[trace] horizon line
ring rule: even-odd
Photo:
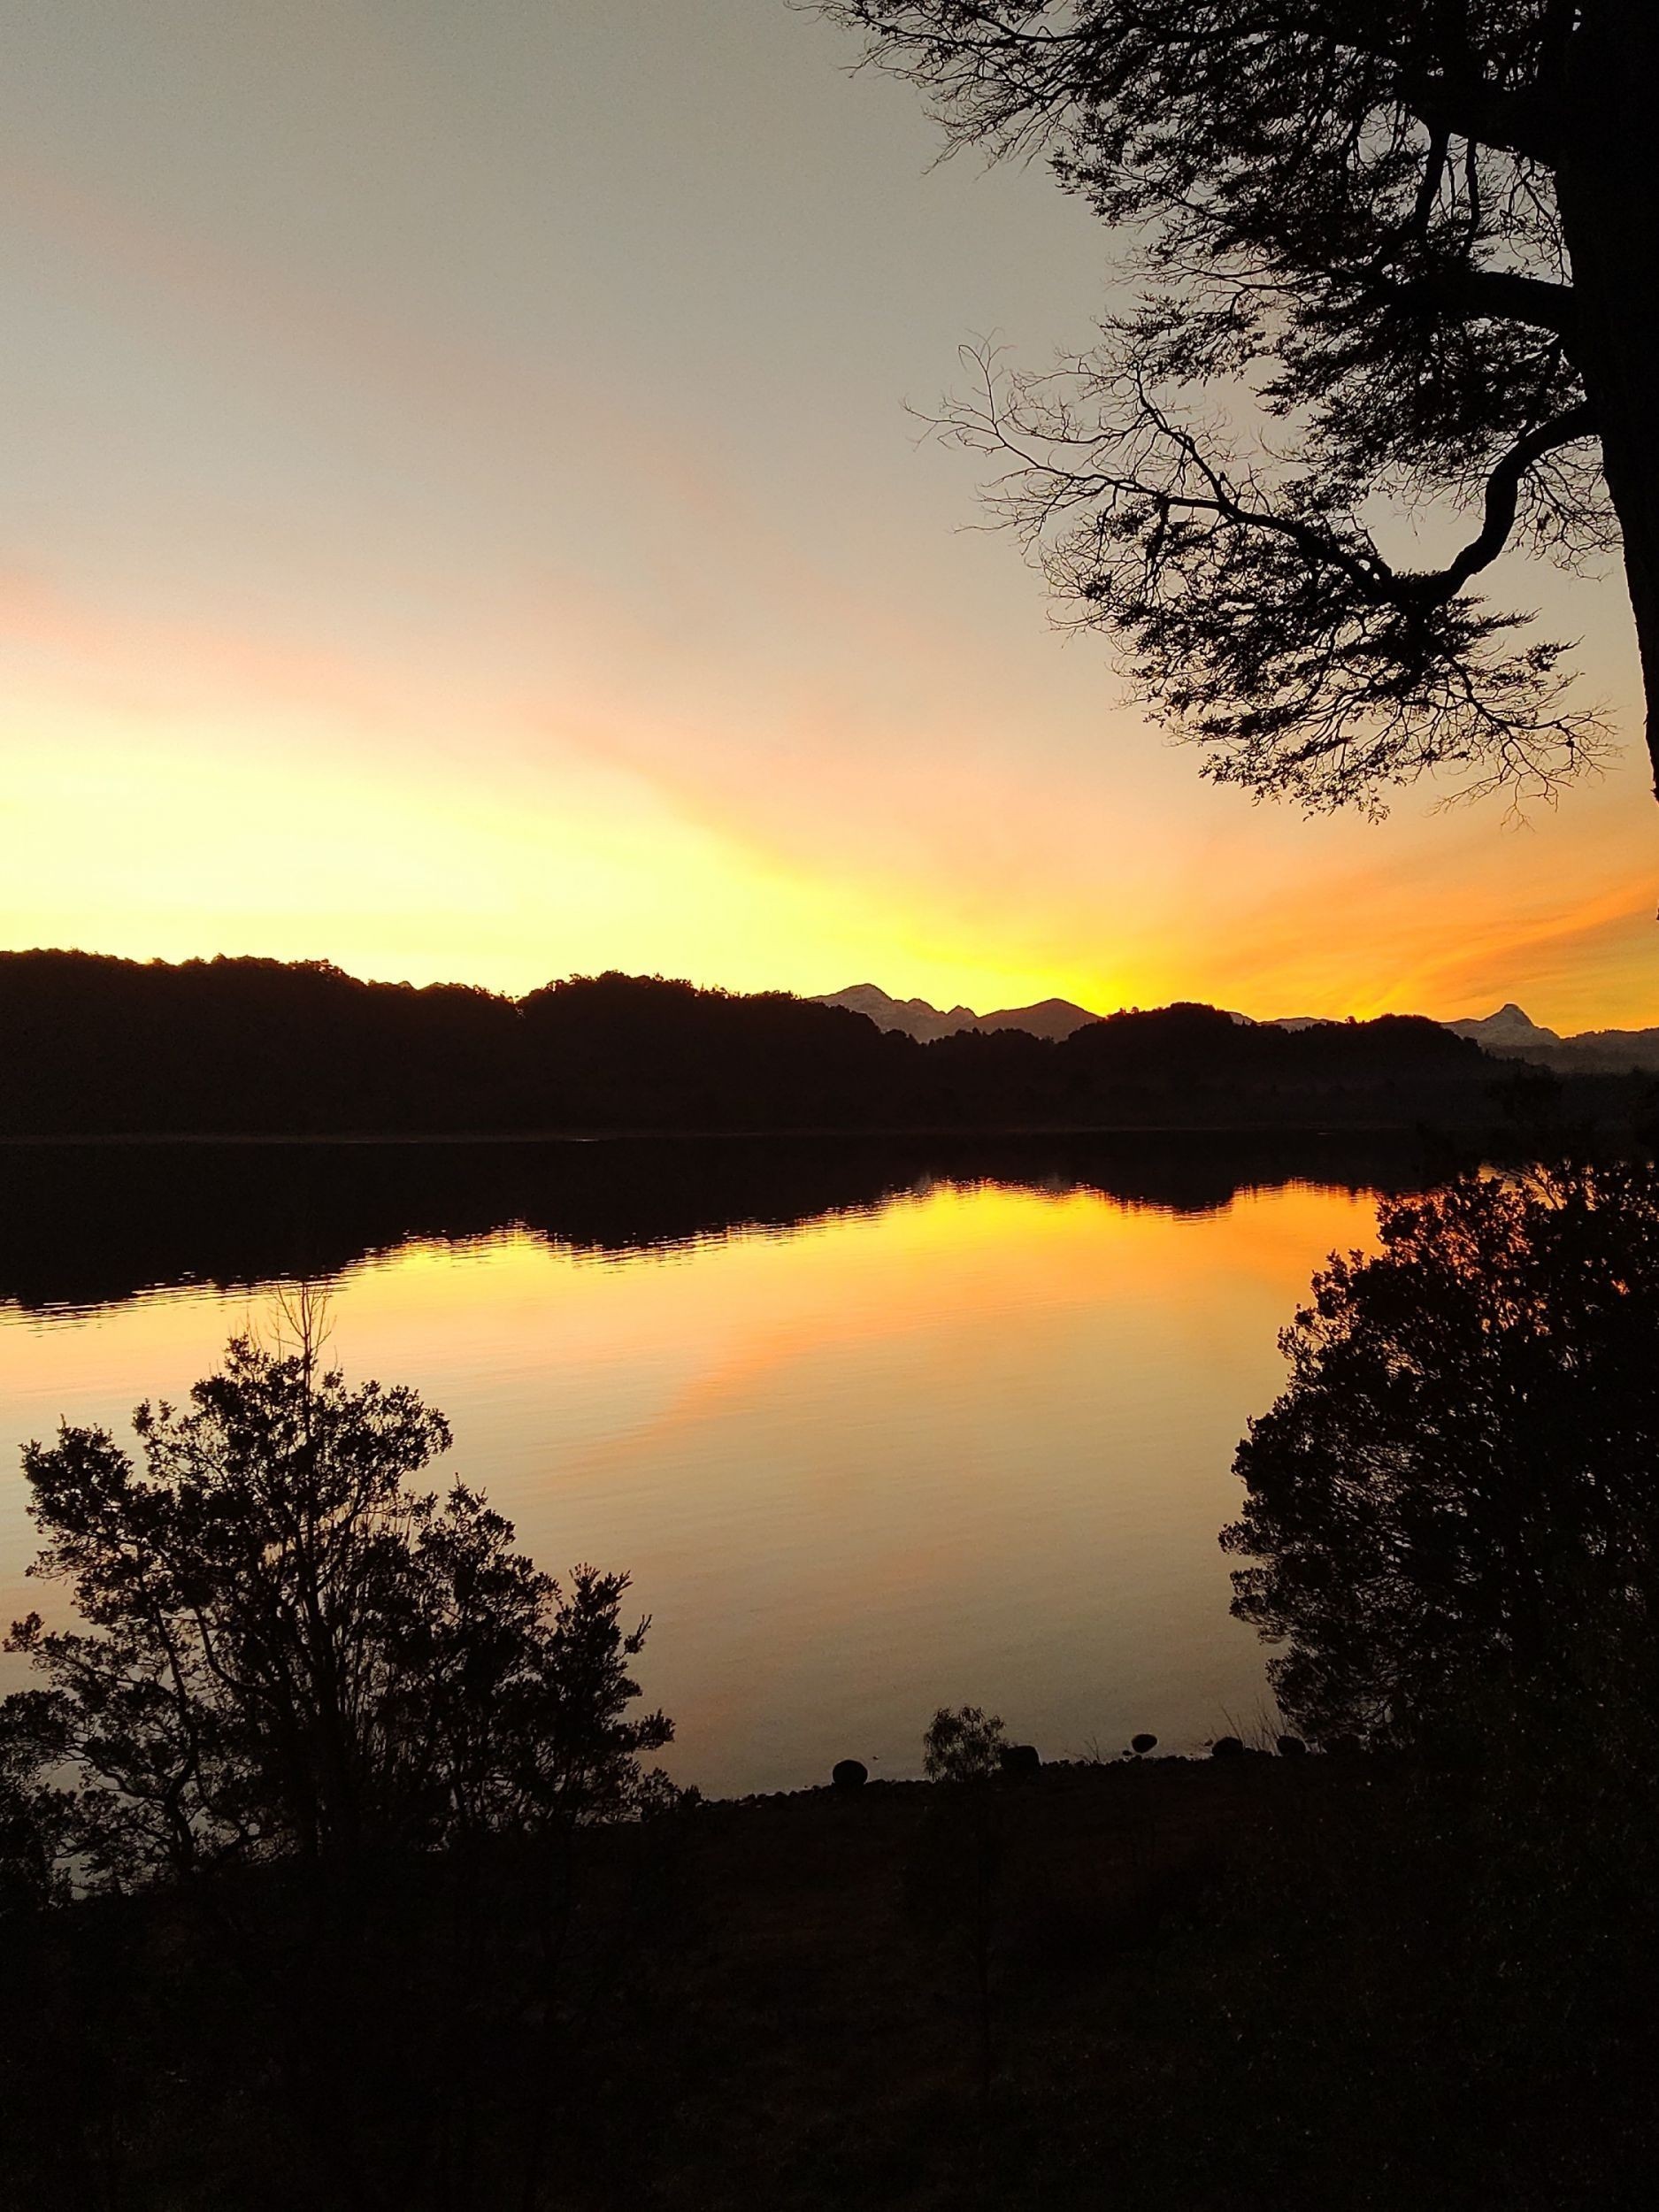
[[[817,993],[780,985],[749,992],[663,972],[607,968],[549,975],[544,981],[518,993],[454,976],[418,985],[406,977],[364,975],[324,955],[285,958],[274,954],[224,951],[188,955],[180,958],[107,952],[83,946],[36,945],[0,948],[0,957],[65,956],[116,962],[132,966],[173,968],[246,961],[275,967],[327,970],[366,987],[426,990],[465,989],[516,1003],[538,990],[613,974],[632,980],[671,983],[737,997],[784,995],[805,1003],[830,1002],[858,991],[876,991],[891,1004],[924,1009],[941,1018],[960,1011],[980,1022],[1052,1005],[1071,1008],[1095,1022],[1117,1014],[1164,1011],[1182,1005],[1203,1006],[1257,1025],[1279,1025],[1288,1022],[1339,1024],[1381,1017],[1362,1017],[1353,1013],[1260,1017],[1224,1006],[1217,1000],[1177,995],[1157,1005],[1124,1004],[1109,1011],[1092,1009],[1057,992],[1021,1003],[979,1010],[964,1004],[942,1008],[917,994],[905,997],[866,979]],[[1534,1023],[1515,999],[1506,998],[1487,1015],[1462,1015],[1448,1018],[1409,1013],[1403,1018],[1428,1019],[1443,1027],[1463,1022],[1489,1021],[1511,1010],[1540,1031],[1549,1025]],[[1601,1029],[1548,1033],[1562,1038],[1637,1033],[1607,1025]]]

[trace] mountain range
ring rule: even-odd
[[[1455,1033],[1472,1040],[1491,1054],[1531,1062],[1562,1072],[1624,1072],[1633,1068],[1659,1073],[1659,1027],[1590,1031],[1565,1036],[1533,1023],[1520,1007],[1509,1002],[1489,1017],[1458,1019],[1443,1025]]]
[[[896,1000],[872,983],[863,983],[818,997],[816,1002],[864,1015],[882,1030],[899,1030],[922,1042],[965,1031],[991,1032],[1017,1029],[1039,1037],[1057,1041],[1102,1018],[1064,999],[1051,998],[1025,1007],[1000,1010],[982,1015],[961,1004],[946,1011],[920,998]]]
[[[1451,1020],[1440,1025],[1500,1056],[1524,1060],[1563,1072],[1624,1072],[1634,1069],[1659,1072],[1659,1026],[1637,1030],[1600,1030],[1565,1035],[1534,1023],[1516,1003],[1509,1002],[1489,1016]],[[943,1010],[919,998],[895,999],[873,984],[863,983],[820,996],[817,1002],[864,1015],[882,1030],[898,1030],[922,1042],[964,1031],[1018,1030],[1057,1041],[1103,1017],[1059,997],[981,1015],[964,1005]],[[1284,1017],[1264,1025],[1297,1032],[1319,1025],[1325,1017]],[[1234,1014],[1233,1020],[1248,1024],[1253,1018]]]

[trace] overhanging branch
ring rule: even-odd
[[[1550,331],[1565,341],[1570,353],[1577,325],[1577,310],[1573,287],[1517,273],[1449,265],[1386,283],[1391,297],[1406,304],[1418,298],[1440,312],[1469,321],[1484,318],[1517,321]]]
[[[1497,558],[1509,541],[1517,518],[1521,485],[1529,469],[1552,451],[1594,434],[1594,412],[1586,402],[1521,438],[1492,470],[1486,487],[1484,520],[1480,531],[1443,570],[1399,580],[1409,599],[1432,604],[1444,603]]]

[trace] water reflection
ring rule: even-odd
[[[1028,1148],[994,1182],[933,1179],[991,1171],[984,1152],[765,1147],[699,1148],[695,1179],[680,1148],[595,1148],[526,1161],[501,1149],[336,1148],[282,1157],[250,1147],[181,1163],[156,1156],[55,1155],[31,1189],[8,1188],[4,1286],[19,1303],[0,1323],[1,1582],[15,1611],[27,1543],[16,1473],[18,1444],[67,1415],[122,1429],[138,1398],[183,1391],[258,1298],[239,1287],[302,1269],[334,1273],[336,1348],[349,1373],[412,1382],[453,1421],[456,1471],[489,1489],[539,1559],[626,1565],[655,1620],[644,1686],[680,1723],[675,1771],[716,1790],[797,1786],[852,1753],[878,1772],[914,1770],[922,1722],[939,1703],[994,1704],[1018,1735],[1058,1755],[1151,1726],[1173,1747],[1250,1717],[1263,1695],[1257,1639],[1228,1615],[1229,1579],[1215,1532],[1237,1507],[1232,1448],[1281,1379],[1275,1335],[1325,1252],[1367,1240],[1373,1212],[1365,1181],[1408,1180],[1407,1164],[1378,1160],[1348,1187],[1271,1179],[1272,1161],[1210,1152],[1110,1157]]]
[[[1420,1141],[1397,1133],[1359,1138],[1351,1132],[1105,1138],[746,1138],[508,1143],[0,1145],[0,1298],[35,1310],[106,1305],[150,1288],[196,1283],[226,1287],[337,1274],[366,1256],[421,1239],[458,1242],[514,1227],[573,1250],[629,1254],[760,1227],[791,1232],[828,1217],[872,1210],[940,1182],[990,1183],[1057,1194],[1076,1189],[1185,1215],[1225,1210],[1240,1192],[1303,1180],[1354,1193],[1419,1188],[1444,1162],[1426,1160]]]

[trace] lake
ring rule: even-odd
[[[1277,1340],[1327,1252],[1372,1239],[1376,1192],[1425,1179],[1402,1148],[1200,1137],[1166,1147],[1056,1141],[474,1146],[12,1148],[0,1157],[0,1596],[10,1617],[51,1596],[22,1576],[30,1550],[18,1448],[65,1418],[127,1431],[141,1397],[180,1397],[238,1328],[269,1325],[274,1286],[304,1277],[330,1285],[334,1355],[349,1376],[414,1384],[454,1425],[453,1473],[486,1490],[541,1564],[625,1566],[653,1624],[640,1678],[679,1725],[670,1770],[716,1794],[803,1786],[850,1755],[880,1775],[918,1771],[922,1729],[939,1703],[982,1703],[1048,1757],[1116,1753],[1141,1728],[1178,1750],[1255,1724],[1267,1710],[1261,1647],[1228,1614],[1229,1575],[1216,1534],[1237,1507],[1233,1448],[1281,1382]]]

